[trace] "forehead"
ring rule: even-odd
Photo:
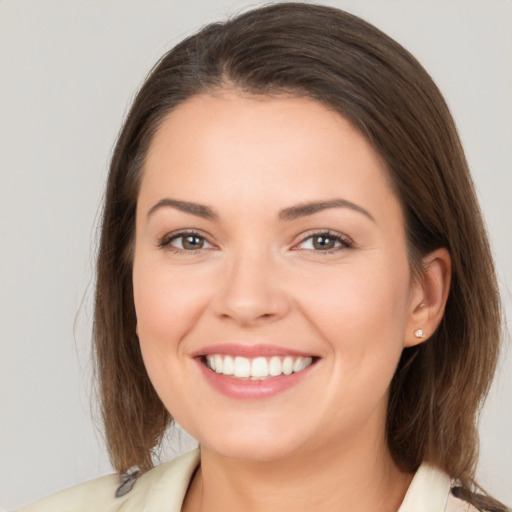
[[[152,141],[145,163],[141,188],[141,201],[150,196],[154,199],[165,192],[183,199],[209,203],[221,198],[231,204],[247,207],[252,198],[263,195],[270,200],[295,203],[315,199],[328,199],[335,195],[351,200],[368,202],[389,201],[393,193],[388,183],[388,173],[378,153],[353,125],[340,114],[309,98],[286,96],[275,97],[259,96],[244,96],[233,91],[221,91],[214,95],[204,94],[194,96],[181,104],[163,120]]]

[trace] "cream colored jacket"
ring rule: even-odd
[[[199,450],[195,449],[169,462],[156,467],[139,477],[131,491],[118,499],[114,496],[121,483],[118,475],[105,476],[73,487],[41,500],[18,511],[21,512],[180,512],[184,497],[191,478],[199,462]],[[453,497],[450,492],[450,479],[446,474],[427,465],[423,464],[416,473],[398,512],[477,512],[475,508],[460,500]]]

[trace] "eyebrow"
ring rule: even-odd
[[[157,202],[148,212],[147,216],[149,217],[157,210],[163,207],[171,207],[181,211],[187,213],[210,220],[218,220],[219,216],[210,207],[196,203],[172,199],[168,198],[164,198]]]
[[[371,214],[366,210],[358,205],[344,199],[339,198],[325,201],[310,202],[304,203],[281,210],[278,215],[279,219],[289,221],[305,216],[311,215],[326,209],[335,208],[348,208],[357,212],[361,213],[373,221],[376,221]]]
[[[327,209],[334,208],[347,208],[360,213],[364,215],[374,222],[374,217],[366,210],[356,204],[341,198],[337,198],[331,200],[302,203],[282,210],[278,213],[278,219],[285,221],[291,221],[301,217],[308,216]],[[155,211],[163,207],[169,207],[209,220],[218,220],[219,216],[213,209],[208,206],[196,203],[168,198],[164,198],[157,202],[148,212],[147,217],[151,216]]]

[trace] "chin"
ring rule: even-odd
[[[239,424],[237,429],[230,428],[209,430],[207,435],[203,436],[199,434],[196,438],[202,448],[226,458],[240,460],[259,462],[269,462],[286,459],[302,451],[307,443],[308,436],[289,425],[285,427],[281,425],[272,427],[268,424],[259,423],[252,426],[247,425],[243,426]],[[211,435],[216,430],[220,435]]]
[[[253,462],[272,462],[288,458],[294,452],[293,447],[285,446],[279,441],[269,443],[258,441],[257,443],[253,442],[247,442],[229,440],[223,443],[208,444],[204,443],[200,443],[201,448],[214,452],[218,455],[225,458]]]

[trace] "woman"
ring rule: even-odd
[[[295,3],[275,5],[246,13],[224,24],[211,25],[172,49],[157,65],[138,94],[115,148],[108,181],[98,264],[94,334],[107,442],[112,462],[123,477],[109,476],[60,493],[25,510],[302,510],[501,510],[506,508],[488,496],[475,493],[474,471],[477,451],[476,413],[492,379],[499,347],[499,301],[491,256],[464,156],[450,114],[438,90],[416,60],[395,42],[357,17],[326,7]],[[153,469],[151,459],[173,417],[200,442],[200,450]]]

